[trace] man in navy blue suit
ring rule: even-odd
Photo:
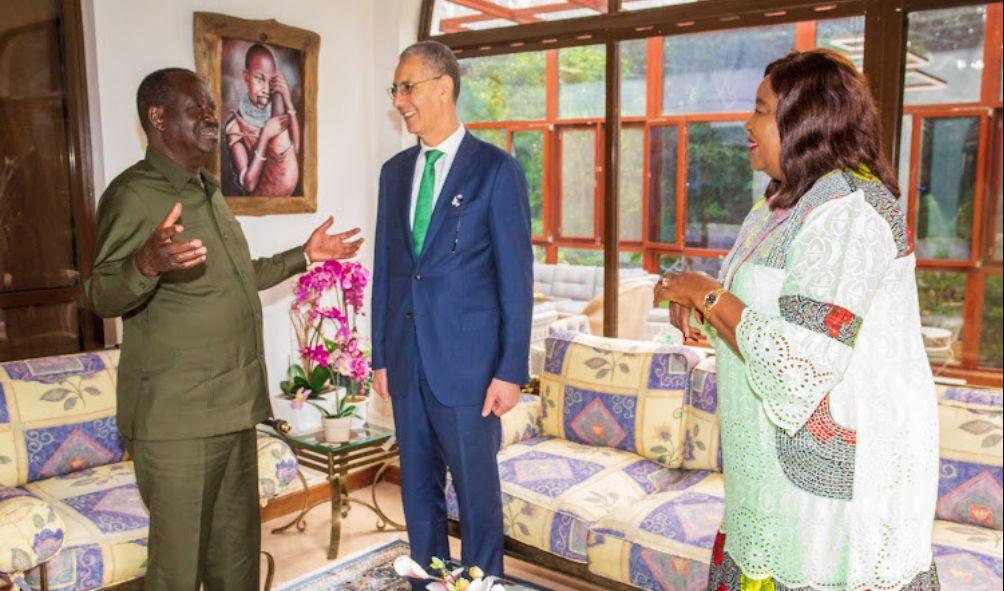
[[[514,157],[474,137],[459,123],[455,106],[460,90],[459,66],[451,50],[437,42],[420,42],[402,52],[391,90],[393,104],[421,143],[398,154],[384,164],[380,176],[373,287],[372,323],[374,391],[392,403],[400,450],[402,497],[413,559],[425,566],[432,556],[449,556],[446,528],[445,477],[448,467],[459,500],[463,564],[480,566],[487,574],[502,575],[503,525],[497,455],[501,442],[500,417],[518,403],[520,385],[527,382],[532,303],[532,256],[529,204],[524,174]]]

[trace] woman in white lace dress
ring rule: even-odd
[[[717,354],[726,511],[714,549],[709,580],[709,591],[812,589],[831,591],[930,590],[939,588],[930,546],[937,488],[937,423],[935,390],[921,337],[912,240],[899,204],[895,174],[881,152],[877,113],[864,80],[852,64],[836,53],[820,50],[791,54],[769,65],[756,97],[756,109],[748,123],[751,166],[771,176],[766,197],[753,207],[717,281],[697,272],[668,273],[656,289],[656,301],[671,301],[671,319],[691,341],[702,334],[690,321],[691,309],[700,317]]]

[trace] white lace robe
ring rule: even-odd
[[[828,590],[891,590],[903,586],[932,564],[931,531],[937,494],[938,438],[935,388],[922,341],[911,239],[894,197],[871,175],[836,171],[820,179],[792,209],[772,212],[762,203],[750,213],[721,273],[725,285],[747,305],[736,332],[741,357],[720,339],[716,343],[726,503],[722,529],[726,535],[725,550],[750,579],[771,576],[783,585]]]

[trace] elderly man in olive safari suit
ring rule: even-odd
[[[93,275],[86,283],[86,294],[95,311],[103,317],[123,316],[124,329],[118,380],[118,427],[133,457],[139,491],[150,512],[149,555],[145,588],[156,590],[239,589],[249,591],[258,589],[260,527],[257,494],[257,467],[254,425],[269,416],[259,291],[277,284],[313,262],[353,256],[362,241],[347,241],[358,229],[329,236],[330,218],[305,243],[269,258],[252,260],[240,226],[226,205],[217,181],[201,167],[217,148],[219,132],[216,108],[203,81],[190,71],[172,68],[151,73],[141,84],[137,96],[139,115],[148,139],[146,157],[116,177],[100,200],[97,252]]]

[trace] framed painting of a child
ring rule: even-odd
[[[211,161],[210,169],[220,177],[221,189],[232,211],[239,215],[311,212],[316,211],[316,136],[317,64],[320,38],[316,33],[284,25],[273,20],[253,21],[212,13],[196,12],[194,16],[196,70],[206,80],[219,107],[220,125],[219,155]]]

